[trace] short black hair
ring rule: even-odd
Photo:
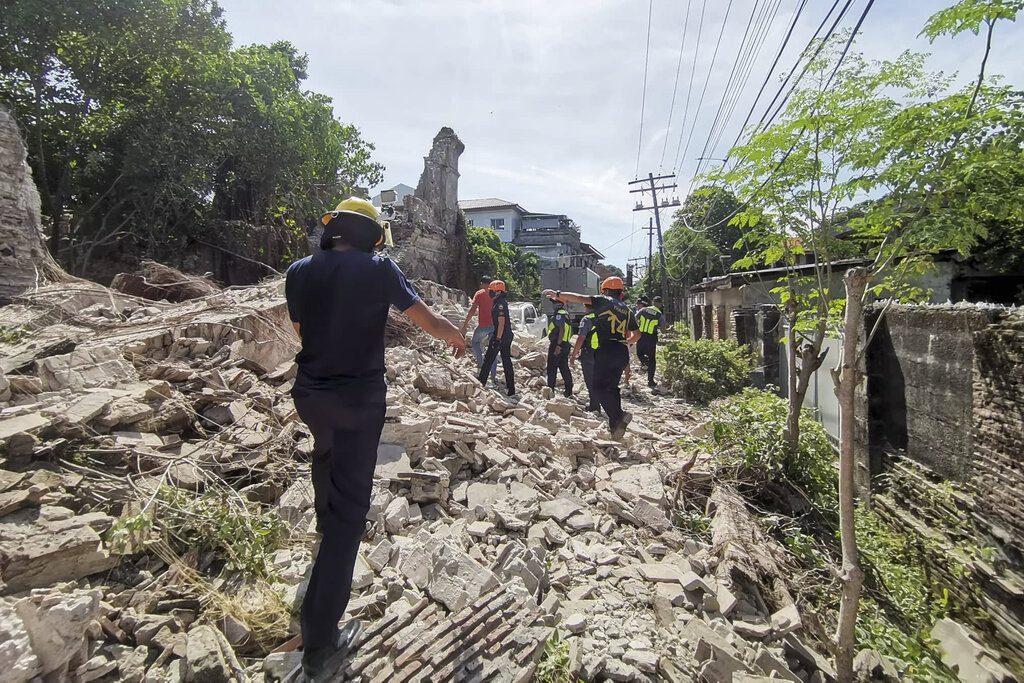
[[[480,283],[483,284],[490,284],[493,280],[493,278],[489,276],[485,275],[480,278]]]

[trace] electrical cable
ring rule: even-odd
[[[770,2],[760,5],[755,1],[752,11],[738,49],[733,65],[707,137],[698,159],[696,168],[690,182],[687,192],[692,188],[693,178],[699,175],[702,169],[706,164],[708,151],[715,149],[710,145],[720,128],[726,124],[727,120],[723,119],[723,112],[727,111],[732,100],[741,93],[742,74],[747,68],[747,63],[753,55],[754,47],[758,42],[760,34],[765,33],[764,18]],[[775,0],[775,9],[779,4],[780,0]],[[750,30],[754,27],[753,34]]]
[[[699,116],[707,90],[711,75],[714,71],[714,67],[717,60],[717,56],[728,20],[729,14],[734,0],[729,0],[723,21],[712,57],[707,76],[700,96],[698,100],[698,104],[686,143],[683,149],[682,158],[685,159]],[[673,165],[678,167],[679,163],[677,159],[677,163]]]
[[[680,133],[675,154],[672,171],[673,175],[677,175],[679,154],[682,146],[683,139],[686,129],[686,123],[688,118],[693,82],[700,45],[707,0],[703,0],[694,51],[694,56],[691,62],[691,72],[688,82],[686,103],[684,107],[683,118],[680,128]]]
[[[761,24],[756,45],[752,45],[745,64],[745,68],[741,74],[738,87],[734,89],[732,100],[727,105],[724,118],[710,147],[710,153],[714,154],[719,147],[723,136],[731,120],[742,95],[746,90],[746,86],[753,71],[755,63],[763,48],[771,29],[778,15],[782,0],[777,0],[775,4],[770,11],[770,19],[766,11]]]
[[[636,169],[635,173],[638,177],[643,135],[643,130],[647,82],[649,59],[651,30],[653,10],[653,0],[650,0],[646,43],[641,107],[637,154]]]
[[[833,22],[827,33],[820,41],[816,49],[811,57],[805,61],[804,66],[800,73],[788,91],[767,121],[762,120],[759,124],[759,129],[763,124],[763,129],[768,129],[781,112],[787,102],[814,61],[828,43],[835,31],[839,23],[843,18],[854,0],[846,0],[842,9]],[[814,38],[811,41],[813,44]]]
[[[677,66],[667,126],[664,138],[663,150],[659,164],[659,174],[663,165],[671,130],[671,126],[674,112],[674,104],[676,99],[684,49],[687,32],[691,6],[691,0],[687,0],[686,10],[682,35],[680,42]]]
[[[741,211],[749,207],[764,188],[768,185],[790,156],[801,139],[805,129],[801,128],[797,133],[791,145],[750,197],[738,208],[729,215],[716,223],[704,226],[702,232],[714,227],[727,223]],[[846,42],[827,84],[830,88],[832,78],[838,71],[857,35],[856,31],[860,29],[867,15],[873,6],[875,0],[868,0],[855,27]],[[829,33],[823,41],[828,40],[835,28],[835,23]],[[810,59],[815,59],[820,49]]]
[[[778,50],[770,68],[764,79],[743,123],[730,149],[734,148],[738,145],[744,131],[749,123],[754,111],[756,110],[757,104],[764,92],[793,34],[794,29],[797,24],[802,13],[807,4],[808,0],[801,0],[799,5],[796,6],[787,31],[782,43]]]

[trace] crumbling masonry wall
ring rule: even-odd
[[[859,393],[858,426],[861,485],[870,485],[872,505],[890,524],[921,542],[916,549],[937,581],[950,590],[956,611],[990,639],[1020,670],[1024,670],[1024,444],[1024,313],[998,307],[950,306],[895,307],[890,310],[866,356],[867,381]]]
[[[40,198],[32,178],[31,170],[26,161],[26,151],[16,122],[7,110],[0,106],[0,305],[8,303],[15,296],[34,286],[47,283],[63,274],[50,257],[43,243],[40,220]]]

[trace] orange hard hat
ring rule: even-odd
[[[494,280],[489,283],[488,288],[489,291],[504,292],[506,291],[506,285],[504,281],[500,280]]]
[[[625,286],[622,278],[615,276],[611,276],[604,280],[601,285],[601,290],[624,290]]]

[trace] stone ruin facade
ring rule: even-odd
[[[31,288],[61,279],[62,271],[51,258],[43,242],[40,215],[40,197],[32,178],[32,172],[26,160],[26,151],[20,132],[12,115],[0,106],[0,306],[9,303],[12,298]]]
[[[456,289],[473,290],[466,239],[466,225],[458,206],[459,157],[466,147],[450,127],[443,127],[434,138],[431,149],[424,159],[424,168],[414,194],[407,196],[403,204],[394,206],[394,216],[389,217],[396,246],[387,253],[398,262],[407,276],[413,279],[423,279]],[[318,221],[309,237],[310,250],[316,253],[323,228]]]

